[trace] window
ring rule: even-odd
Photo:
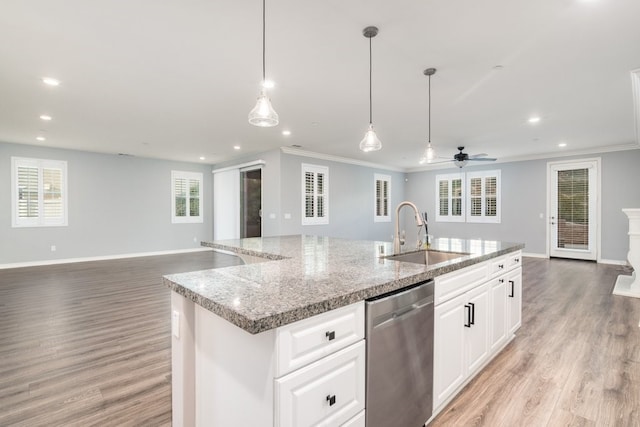
[[[374,222],[391,222],[389,210],[391,184],[391,176],[388,175],[374,174]]]
[[[306,164],[302,164],[302,225],[312,225],[329,224],[328,192],[329,191],[328,182],[328,167]]]
[[[171,178],[172,202],[172,223],[203,223],[202,206],[202,187],[203,177],[202,173],[175,171],[171,171]]]
[[[62,161],[12,157],[12,227],[67,226],[67,161]]]
[[[461,172],[456,174],[436,175],[436,221],[447,222],[464,222],[464,176]]]
[[[500,170],[493,171],[467,172],[467,185],[469,189],[468,200],[467,222],[477,222],[500,223]]]

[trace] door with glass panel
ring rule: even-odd
[[[593,160],[562,163],[549,163],[549,204],[550,256],[576,259],[597,260],[597,227],[598,221],[597,214],[598,160]]]

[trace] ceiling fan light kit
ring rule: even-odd
[[[382,143],[378,138],[373,128],[372,117],[372,43],[371,39],[378,34],[378,28],[374,26],[368,26],[363,31],[363,36],[369,39],[369,120],[369,127],[359,145],[360,150],[364,152],[368,152],[380,150],[382,147]]]
[[[265,0],[263,0],[262,11],[263,12],[262,19],[262,87],[255,106],[248,115],[248,120],[251,125],[262,127],[271,127],[276,126],[279,122],[279,117],[276,111],[274,110],[267,93],[266,86],[267,86],[265,61],[266,53],[265,35],[266,21],[265,17],[266,15],[265,9],[266,9]]]

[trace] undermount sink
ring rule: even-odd
[[[431,265],[440,263],[469,255],[469,253],[451,252],[432,250],[420,250],[418,251],[410,252],[386,256],[384,258],[396,261],[418,263],[418,264]]]

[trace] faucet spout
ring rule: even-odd
[[[394,247],[394,254],[399,254],[400,252],[401,241],[399,227],[399,214],[402,207],[407,206],[411,207],[414,211],[416,223],[417,227],[423,227],[423,222],[417,207],[414,203],[407,201],[403,201],[397,206],[396,211],[395,224],[394,239],[393,243]]]

